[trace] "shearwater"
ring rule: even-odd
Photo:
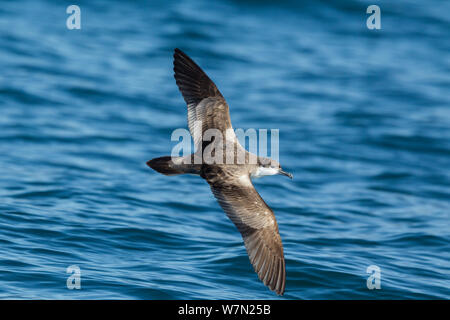
[[[273,291],[280,295],[284,294],[286,277],[283,247],[274,213],[261,197],[252,184],[251,178],[277,174],[281,174],[292,178],[292,174],[285,172],[277,161],[249,153],[242,147],[233,131],[229,114],[229,106],[215,84],[197,64],[181,50],[175,48],[174,57],[174,77],[187,105],[188,113],[188,126],[197,148],[197,153],[184,157],[167,156],[153,159],[147,162],[148,166],[160,173],[167,175],[190,174],[198,175],[207,181],[211,188],[212,192],[227,215],[241,233],[250,261],[260,280]],[[224,156],[241,154],[245,155],[243,162],[237,162],[237,157],[231,157],[234,162],[199,163],[192,160],[204,151],[207,147],[214,152],[223,151]],[[227,140],[225,145],[220,141],[213,139],[209,141],[198,141],[208,129],[219,130]]]

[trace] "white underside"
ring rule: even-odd
[[[250,175],[254,178],[257,178],[269,175],[274,175],[278,174],[278,169],[270,167],[258,167],[255,173],[254,173]]]

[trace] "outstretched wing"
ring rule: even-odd
[[[260,280],[273,291],[280,295],[284,293],[286,277],[285,268],[285,263],[282,242],[278,230],[278,226],[273,212],[264,201],[254,187],[249,176],[244,175],[238,178],[234,177],[222,177],[213,181],[209,181],[212,192],[227,215],[236,226],[240,232],[243,238],[245,246],[251,262]]]
[[[227,129],[232,128],[229,113],[229,108],[224,98],[214,83],[198,65],[189,57],[179,49],[175,49],[174,56],[174,75],[177,84],[187,104],[188,110],[188,125],[195,144],[197,146],[202,136],[206,130],[212,128],[220,130],[224,138]],[[197,126],[201,120],[201,127]]]

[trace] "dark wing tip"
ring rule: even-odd
[[[264,232],[264,229],[260,229],[249,233],[244,238],[244,242],[252,265],[260,280],[271,290],[275,292],[279,295],[283,295],[285,290],[286,274],[284,256],[281,241],[278,234],[270,232],[268,233]],[[276,238],[279,238],[279,244]]]
[[[174,51],[174,57],[177,55],[187,56],[181,49],[177,48],[175,48]]]
[[[188,55],[184,53],[181,49],[177,48],[175,48],[174,51],[173,55],[174,61],[174,62],[178,59],[182,59],[191,60]]]
[[[174,60],[173,64],[174,76],[177,84],[187,104],[198,103],[202,100],[209,97],[222,96],[213,82],[206,74],[188,55],[178,48],[175,48],[173,56]]]
[[[254,268],[257,273],[260,280],[271,290],[275,292],[279,295],[283,295],[285,290],[286,275],[285,268],[285,262],[283,257],[280,258],[272,255],[265,255],[268,253],[265,253],[262,259],[257,263],[253,263]]]

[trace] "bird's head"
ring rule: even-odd
[[[292,174],[282,170],[280,163],[278,161],[268,158],[262,158],[261,156],[258,160],[257,166],[254,171],[251,175],[252,177],[257,178],[268,175],[274,175],[279,174],[284,175],[292,179],[293,179],[293,175]]]

